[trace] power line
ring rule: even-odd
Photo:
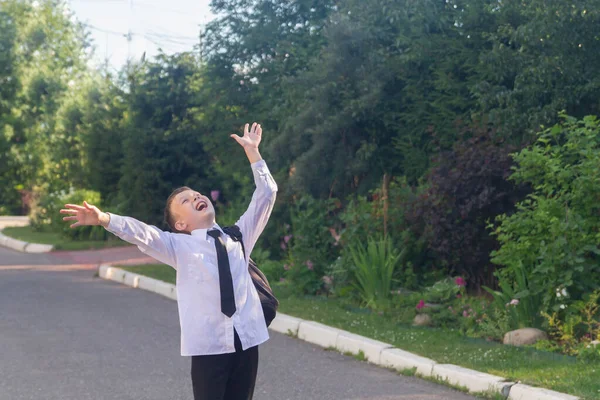
[[[149,29],[147,33],[150,34],[158,36],[176,40],[191,40],[196,41],[197,39],[198,38],[194,37],[172,34],[163,32],[159,32],[151,29]]]
[[[85,23],[82,23],[82,25],[91,29],[101,32],[118,36],[126,37],[129,35],[126,33],[119,32],[103,29],[104,28],[99,28],[93,25]]]

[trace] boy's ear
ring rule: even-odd
[[[187,225],[184,222],[178,221],[175,224],[175,228],[179,231],[184,231]]]

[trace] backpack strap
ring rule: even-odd
[[[234,241],[239,242],[240,242],[244,256],[244,258],[246,258],[245,247],[242,238],[242,234],[240,228],[236,225],[231,225],[233,226],[223,227],[222,229],[225,233],[229,235]]]

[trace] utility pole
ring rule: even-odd
[[[203,26],[201,25],[199,25],[199,59],[201,65],[203,61]]]
[[[133,16],[133,0],[129,0],[129,6],[130,12],[129,17],[128,32],[126,37],[128,42],[128,52],[127,54],[128,62],[131,58],[132,35],[132,32],[131,27]]]

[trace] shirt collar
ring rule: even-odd
[[[193,230],[191,233],[192,236],[194,236],[202,238],[206,240],[209,237],[207,232],[210,230],[214,229],[218,229],[223,235],[224,233],[221,227],[216,223],[214,225],[209,228],[205,228]]]

